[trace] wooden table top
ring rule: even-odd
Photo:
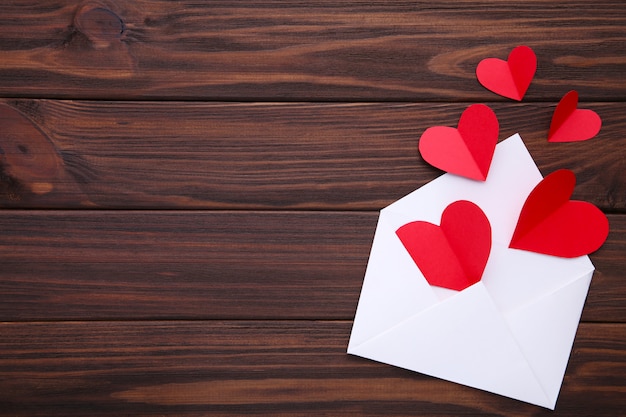
[[[0,416],[190,416],[213,415],[331,416],[354,415],[432,416],[615,416],[626,414],[626,7],[622,0],[606,1],[314,1],[274,0],[241,2],[140,0],[6,0],[0,6]],[[346,354],[346,349],[380,209],[442,174],[420,157],[416,147],[422,131],[433,125],[455,126],[463,109],[477,102],[490,104],[500,120],[500,140],[519,132],[543,175],[563,167],[574,171],[578,181],[572,198],[593,203],[609,216],[610,232],[607,242],[589,257],[596,267],[555,412],[504,397]],[[522,103],[502,98],[480,86],[473,71],[484,57],[505,57],[515,45],[531,45],[539,61],[536,75]],[[561,96],[573,88],[580,93],[580,106],[595,110],[603,120],[602,130],[593,140],[553,145],[545,140],[552,113]]]

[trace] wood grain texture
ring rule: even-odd
[[[73,0],[10,0],[0,4],[0,96],[119,99],[143,98],[178,99],[280,100],[493,100],[495,96],[478,85],[473,72],[480,59],[491,56],[505,58],[512,48],[522,43],[537,49],[539,64],[537,75],[527,95],[529,100],[558,100],[569,88],[577,88],[584,100],[622,100],[626,93],[626,11],[621,0],[558,2],[537,0],[516,4],[506,1],[306,1],[191,2],[158,0],[106,0],[77,2]]]
[[[626,10],[622,0],[525,1],[319,0],[215,1],[121,0],[8,0],[0,2],[0,416],[350,416],[619,416],[626,410],[626,114]],[[591,258],[596,268],[555,412],[345,354],[378,216],[378,210],[442,174],[417,155],[417,138],[431,125],[455,126],[462,111],[476,101],[492,105],[500,121],[500,140],[519,132],[543,175],[563,167],[575,171],[578,181],[573,198],[597,204],[610,218],[610,238]],[[522,103],[508,101],[480,87],[473,72],[483,57],[503,58],[520,43],[531,46],[538,54],[538,71]],[[580,92],[581,106],[598,112],[604,123],[598,138],[580,143],[550,144],[545,140],[551,115],[559,99],[572,88]]]
[[[54,323],[0,323],[0,373],[0,416],[74,416],[83,415],[188,416],[213,415],[224,416],[248,414],[288,416],[405,415],[435,416],[452,414],[458,416],[561,416],[586,415],[614,417],[626,407],[624,392],[626,369],[626,326],[622,324],[581,324],[555,412],[470,388],[345,354],[351,322],[287,321],[227,321],[195,322],[174,322],[78,322]]]
[[[115,102],[27,100],[7,100],[0,108],[2,126],[0,164],[4,163],[4,176],[0,178],[0,207],[75,208],[85,207],[118,208],[289,209],[378,210],[443,173],[425,162],[417,152],[418,137],[429,127],[436,125],[456,126],[466,104],[382,103],[374,104]],[[603,119],[603,128],[594,140],[575,143],[547,143],[547,133],[555,103],[537,104],[491,104],[500,121],[500,140],[519,132],[543,174],[562,168],[572,169],[578,177],[574,198],[591,202],[610,212],[626,212],[626,103],[581,103],[581,107],[595,109]]]
[[[0,257],[3,261],[0,288],[0,320],[163,319],[353,319],[379,213],[331,212],[228,212],[82,211],[0,211]],[[605,245],[591,256],[596,272],[584,311],[583,321],[626,322],[626,284],[622,278],[626,265],[623,250],[626,239],[626,216],[610,215],[611,233]]]

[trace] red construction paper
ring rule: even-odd
[[[569,258],[585,255],[595,251],[602,245],[608,236],[609,228],[608,218],[597,207],[587,202],[569,200],[575,185],[575,174],[571,171],[563,169],[554,172],[543,179],[530,193],[523,206],[512,238],[509,247],[550,255]]]
[[[475,104],[470,106],[462,113],[457,128],[442,126],[429,127],[420,138],[418,148],[425,161],[438,168],[451,173],[472,179],[484,181],[487,176],[498,138],[499,124],[495,113],[487,106],[483,104]]]
[[[491,250],[491,226],[486,216],[478,206],[471,202],[463,200],[459,200],[450,204],[443,212],[440,226],[424,221],[417,221],[408,223],[400,227],[396,233],[427,281],[432,285],[460,291],[480,281]]]
[[[523,98],[535,74],[537,65],[536,55],[530,47],[526,46],[518,46],[511,51],[506,61],[496,58],[486,58],[479,63],[476,69],[476,74],[479,82],[486,88],[499,95],[519,101]]]
[[[592,110],[586,109],[577,109],[578,101],[578,94],[575,90],[571,90],[561,99],[554,112],[549,130],[548,139],[549,142],[570,142],[587,140],[597,135],[601,127],[601,119],[597,113]]]

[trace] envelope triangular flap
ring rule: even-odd
[[[430,182],[381,210],[381,216],[389,216],[398,227],[411,221],[420,220],[439,224],[441,215],[446,206],[457,200],[468,200],[478,205],[490,220],[492,231],[492,240],[507,245],[515,228],[518,216],[528,194],[542,179],[541,174],[519,135],[516,134],[497,144],[487,181],[477,181],[450,174],[445,174]]]
[[[543,406],[549,406],[549,400],[511,334],[483,284],[479,282],[463,291],[413,316],[355,348],[351,353],[364,357],[480,389]]]
[[[568,361],[578,325],[593,273],[593,266],[574,280],[555,291],[547,294],[512,311],[505,313],[504,318],[527,361],[540,382],[550,401],[547,407],[554,409]]]

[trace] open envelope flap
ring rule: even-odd
[[[504,320],[494,304],[485,286],[480,282],[411,317],[353,349],[351,353],[367,358],[503,395],[546,407],[552,405]]]
[[[489,219],[492,230],[492,241],[509,243],[515,228],[519,214],[527,196],[542,179],[541,174],[519,135],[515,134],[497,145],[492,162],[489,175],[485,181],[477,181],[450,174],[444,174],[381,210],[381,217],[389,215],[397,225],[396,229],[409,222],[419,220],[439,224],[442,213],[446,206],[458,200],[468,200],[479,206]]]

